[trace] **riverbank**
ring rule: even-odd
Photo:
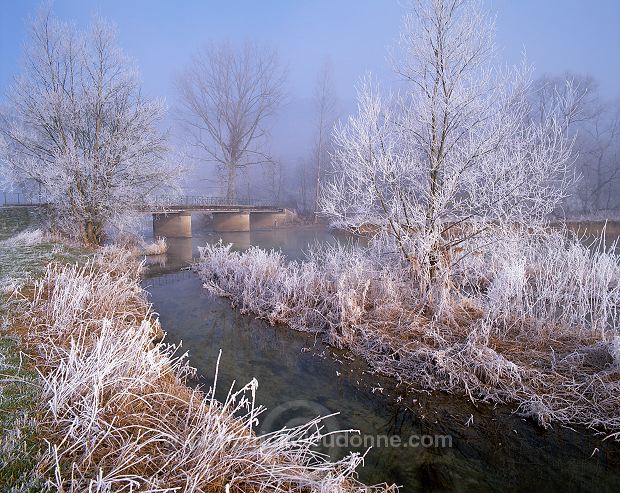
[[[429,314],[403,264],[382,261],[387,252],[372,256],[366,250],[341,248],[315,253],[305,262],[287,262],[281,254],[253,248],[242,254],[222,245],[206,245],[196,269],[210,292],[230,298],[233,306],[273,323],[283,323],[298,330],[316,333],[335,346],[348,348],[378,371],[416,388],[445,391],[467,395],[473,402],[513,405],[520,415],[533,418],[545,428],[555,423],[591,427],[616,440],[620,429],[617,349],[618,281],[620,273],[617,257],[610,251],[595,252],[576,242],[566,242],[559,232],[550,236],[505,245],[486,256],[472,256],[453,278],[458,281],[441,317]]]
[[[193,372],[184,357],[176,355],[175,346],[153,343],[158,324],[139,285],[139,265],[127,250],[106,248],[77,264],[53,262],[44,267],[41,274],[14,286],[2,335],[20,340],[18,348],[25,354],[29,373],[38,375],[29,384],[36,390],[31,399],[32,413],[25,416],[23,430],[36,430],[36,436],[11,446],[9,434],[3,440],[3,462],[14,464],[14,453],[21,453],[26,472],[38,473],[28,480],[29,487],[42,482],[59,491],[196,491],[299,491],[344,492],[395,491],[385,487],[368,488],[355,479],[355,468],[364,460],[359,453],[333,463],[312,451],[322,437],[320,419],[261,437],[254,432],[262,409],[254,403],[258,383],[254,380],[237,391],[231,390],[223,403],[215,400],[213,389],[206,393],[187,387],[186,382]],[[11,488],[24,484],[21,469],[9,477]],[[10,392],[8,376],[2,385],[3,400]],[[20,446],[33,442],[37,450]]]
[[[87,253],[81,249],[62,243],[53,241],[38,229],[42,222],[41,211],[35,208],[5,208],[0,215],[0,283],[2,287],[0,294],[0,316],[2,320],[0,327],[0,424],[2,431],[0,442],[0,490],[17,492],[45,491],[46,478],[38,466],[47,447],[40,429],[42,418],[42,399],[39,376],[25,352],[25,342],[20,331],[15,331],[10,314],[18,302],[11,296],[18,287],[43,274],[48,263],[56,261],[69,263],[80,261]]]
[[[212,383],[214,363],[221,347],[222,356],[218,372],[218,388],[222,398],[233,381],[242,382],[254,377],[261,383],[256,401],[267,408],[259,427],[261,433],[276,430],[285,425],[339,412],[326,423],[330,429],[359,429],[354,441],[329,443],[323,449],[336,459],[351,451],[366,452],[365,444],[374,443],[359,471],[361,481],[370,484],[386,481],[400,485],[403,492],[428,491],[451,493],[455,491],[501,493],[532,491],[543,493],[568,492],[615,493],[620,466],[620,444],[611,440],[601,441],[602,436],[581,427],[554,426],[544,429],[515,414],[509,406],[478,405],[461,395],[410,390],[406,383],[381,375],[349,351],[337,349],[322,342],[322,336],[257,319],[253,313],[242,314],[238,308],[231,307],[230,300],[210,293],[194,273],[183,271],[176,273],[162,273],[143,280],[143,285],[167,332],[167,342],[182,343],[193,366],[197,368],[196,383],[208,388]],[[386,436],[391,443],[407,443],[413,438],[428,440],[425,447],[384,446]],[[450,446],[442,446],[442,437],[451,437]]]

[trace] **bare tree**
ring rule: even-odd
[[[115,223],[138,203],[147,200],[149,195],[172,180],[180,170],[164,161],[167,148],[164,135],[158,129],[163,113],[161,102],[145,100],[141,94],[136,70],[116,45],[114,30],[101,21],[96,21],[85,34],[72,27],[53,19],[50,12],[43,12],[32,25],[30,42],[26,49],[23,72],[15,81],[9,95],[9,116],[5,115],[1,128],[3,157],[11,183],[29,183],[41,190],[49,204],[55,225],[65,232],[82,238],[85,242],[98,244],[102,241],[106,224]]]
[[[299,194],[300,202],[297,209],[304,212],[307,211],[308,197],[308,182],[306,168],[306,163],[303,158],[299,158],[297,162],[297,174],[299,182],[298,181],[300,196]]]
[[[208,45],[194,56],[191,64],[178,80],[181,119],[195,146],[205,154],[208,160],[217,164],[224,173],[228,199],[231,203],[236,200],[237,175],[240,169],[253,164],[267,163],[272,160],[265,145],[268,121],[282,103],[286,73],[281,65],[276,51],[247,42],[239,49],[225,43]]]
[[[559,108],[568,135],[573,138],[576,157],[574,164],[574,173],[578,178],[573,185],[569,203],[565,204],[570,214],[576,205],[578,212],[587,213],[616,208],[620,205],[615,198],[620,180],[620,164],[617,159],[620,148],[620,112],[617,104],[603,103],[600,97],[597,83],[591,76],[566,73],[561,76],[544,76],[535,81],[532,85],[533,119],[544,119],[549,108]]]
[[[315,163],[316,172],[315,187],[315,202],[314,207],[315,221],[319,205],[319,200],[321,179],[329,153],[330,133],[336,119],[336,113],[337,101],[334,90],[333,79],[333,70],[330,62],[327,59],[323,64],[317,78],[314,96],[313,100],[316,113],[316,139],[313,150],[313,159]]]
[[[591,122],[583,128],[581,142],[581,153],[578,163],[579,169],[583,177],[581,191],[585,208],[594,211],[617,209],[620,205],[620,199],[618,199],[620,182],[620,107],[611,105],[607,107]]]
[[[282,190],[285,172],[282,160],[273,158],[270,162],[263,165],[260,170],[260,178],[258,182],[260,185],[260,189],[262,192],[261,199],[271,204],[281,204]]]
[[[323,190],[322,211],[345,228],[356,230],[371,225],[384,232],[419,274],[421,284],[428,287],[443,286],[450,270],[454,263],[499,237],[494,233],[504,227],[541,224],[566,193],[566,174],[571,162],[571,145],[559,115],[572,93],[561,99],[536,123],[530,119],[529,83],[530,70],[525,66],[511,70],[495,70],[492,64],[494,52],[494,25],[475,2],[464,0],[421,0],[413,2],[413,11],[406,16],[400,44],[401,52],[395,59],[395,68],[404,80],[403,93],[385,96],[371,80],[364,81],[358,92],[359,113],[336,129],[332,180]]]
[[[578,131],[580,125],[594,120],[600,115],[602,108],[598,95],[598,84],[591,76],[571,73],[567,72],[560,76],[544,75],[531,83],[532,117],[543,122],[548,118],[550,113],[562,118],[562,125],[568,133],[575,135]]]

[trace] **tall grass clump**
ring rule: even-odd
[[[50,264],[42,278],[15,293],[18,303],[15,322],[24,325],[26,348],[34,359],[39,376],[44,409],[41,425],[49,445],[39,467],[48,476],[48,485],[55,490],[67,492],[98,491],[193,492],[340,492],[393,491],[386,487],[366,487],[356,480],[355,470],[364,459],[358,454],[352,454],[337,462],[329,462],[314,449],[324,435],[321,420],[317,419],[304,425],[258,437],[254,431],[263,408],[254,404],[258,384],[255,379],[238,390],[231,389],[223,403],[214,399],[215,387],[205,393],[187,386],[187,379],[194,371],[172,345],[152,343],[159,325],[139,285],[139,267],[129,251],[107,247],[83,265]]]
[[[118,247],[120,247],[130,251],[136,256],[155,256],[164,254],[168,251],[168,247],[165,237],[157,237],[153,242],[148,242],[141,236],[123,231],[116,234],[112,243]]]
[[[587,246],[564,231],[533,235],[510,230],[489,249],[475,243],[463,244],[457,260],[442,259],[434,285],[429,286],[416,267],[415,259],[402,260],[388,240],[376,239],[367,247],[326,246],[311,248],[307,260],[287,262],[281,253],[252,247],[242,254],[221,243],[202,247],[196,269],[208,290],[229,297],[234,306],[274,323],[284,323],[296,329],[322,333],[329,343],[350,349],[367,360],[377,370],[423,388],[463,393],[475,401],[516,404],[520,413],[534,418],[544,427],[556,422],[602,428],[616,438],[620,437],[620,342],[618,310],[620,306],[620,262],[612,247],[605,249],[603,241]]]

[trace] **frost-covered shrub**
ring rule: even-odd
[[[350,331],[360,322],[368,311],[381,307],[393,306],[402,303],[407,286],[396,270],[383,268],[369,256],[367,252],[358,247],[329,246],[315,247],[309,251],[309,261],[287,261],[280,252],[263,250],[255,246],[243,253],[231,251],[231,245],[216,244],[200,248],[200,260],[196,267],[207,288],[219,294],[229,296],[234,304],[246,312],[251,312],[274,323],[285,323],[297,329],[327,332],[332,342],[342,345],[343,340],[351,337]]]
[[[604,339],[608,331],[618,327],[618,308],[620,304],[620,260],[611,247],[606,249],[603,242],[588,246],[563,232],[555,232],[543,236],[527,237],[507,243],[516,247],[509,250],[496,250],[487,256],[492,273],[489,286],[482,299],[491,317],[512,324],[519,322],[539,329],[552,326],[557,330],[596,333]]]
[[[162,255],[166,253],[168,249],[167,243],[165,237],[159,237],[149,243],[141,236],[134,233],[130,233],[123,231],[116,234],[111,243],[117,247],[130,251],[135,256],[153,256]]]
[[[168,249],[167,243],[165,238],[156,238],[158,239],[151,243],[142,243],[142,254],[148,256],[161,255],[166,253]]]
[[[521,414],[533,417],[545,427],[553,421],[606,427],[618,438],[620,401],[618,324],[620,270],[617,257],[609,250],[588,248],[562,232],[524,236],[509,230],[490,248],[482,248],[482,242],[463,245],[454,262],[446,255],[436,286],[427,286],[416,269],[415,258],[405,262],[395,252],[393,243],[383,240],[373,241],[368,248],[335,245],[311,248],[306,261],[287,262],[282,253],[252,247],[244,253],[233,252],[230,246],[208,245],[201,250],[196,269],[210,291],[229,297],[233,304],[273,323],[285,323],[296,329],[323,333],[327,342],[350,349],[367,360],[376,370],[426,388],[465,393],[475,400],[516,403]]]

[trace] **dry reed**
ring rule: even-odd
[[[214,399],[214,388],[205,393],[188,387],[185,382],[194,371],[172,345],[152,343],[158,323],[139,285],[139,269],[130,252],[109,246],[82,266],[50,264],[42,278],[15,293],[14,325],[23,325],[23,340],[40,376],[44,418],[38,423],[50,446],[39,467],[46,472],[51,489],[64,492],[107,492],[111,491],[170,492],[235,492],[319,492],[323,493],[379,491],[396,491],[385,486],[367,487],[356,480],[355,470],[364,460],[359,454],[352,454],[337,462],[329,462],[312,448],[324,437],[320,418],[305,425],[260,436],[254,433],[262,408],[255,406],[256,379],[238,390],[231,389],[223,404]]]

